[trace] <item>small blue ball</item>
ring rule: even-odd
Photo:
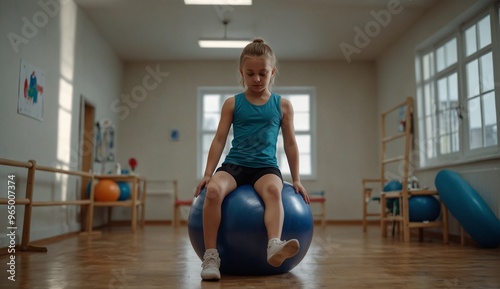
[[[441,206],[439,201],[435,197],[431,196],[413,196],[409,198],[409,218],[411,222],[422,222],[427,221],[431,222],[436,220],[439,216],[441,211]]]
[[[117,182],[117,186],[118,185],[120,190],[120,194],[118,200],[118,201],[122,201],[130,199],[131,193],[131,189],[129,183],[125,182]]]
[[[391,212],[396,215],[398,215],[400,210],[399,209],[399,199],[397,198],[390,198],[386,199],[386,208]],[[397,191],[401,191],[402,189],[402,183],[399,181],[395,180],[391,180],[384,185],[383,191],[386,192]]]

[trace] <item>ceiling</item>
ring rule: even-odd
[[[183,0],[75,0],[78,6],[82,8],[101,34],[109,43],[123,61],[174,60],[208,60],[237,59],[242,49],[199,49],[197,42],[199,38],[224,38],[223,19],[229,20],[227,38],[249,38],[262,37],[270,44],[279,60],[346,60],[345,55],[349,53],[352,60],[373,60],[408,29],[424,14],[426,10],[439,0],[307,0],[253,0],[253,6],[230,6],[226,5],[212,6],[184,5]],[[367,26],[371,35],[356,46],[355,40]],[[399,4],[393,8],[387,5]],[[341,49],[341,45],[345,47],[346,53]]]

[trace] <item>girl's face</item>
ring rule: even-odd
[[[248,90],[258,93],[268,89],[268,87],[276,70],[276,68],[272,66],[271,61],[267,57],[263,56],[246,56],[243,61],[242,66],[240,72],[244,80],[244,84],[246,85]]]

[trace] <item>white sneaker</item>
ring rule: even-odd
[[[220,260],[218,252],[216,250],[212,251],[211,250],[207,250],[204,255],[204,259],[201,266],[202,266],[201,276],[203,280],[220,280],[221,278],[220,272],[219,270],[220,264]]]
[[[300,246],[298,240],[294,239],[287,241],[282,241],[278,239],[271,239],[268,244],[267,255],[267,260],[269,264],[275,267],[279,267],[286,259],[294,256],[299,252]]]

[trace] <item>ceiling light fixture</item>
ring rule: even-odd
[[[231,6],[240,5],[252,5],[252,0],[184,0],[185,5],[233,5]]]
[[[243,48],[250,43],[251,43],[251,40],[247,39],[228,39],[227,36],[227,24],[229,23],[228,19],[223,21],[224,27],[224,38],[220,39],[201,39],[197,42],[201,48]]]
[[[243,48],[248,44],[251,42],[248,40],[234,40],[224,39],[220,40],[214,39],[213,40],[207,39],[200,39],[198,42],[200,47],[203,48]]]

